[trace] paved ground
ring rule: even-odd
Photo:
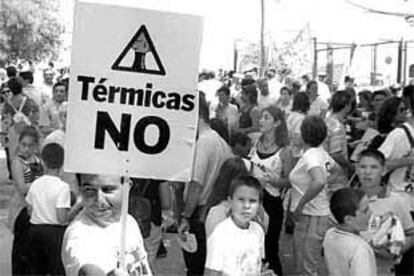
[[[10,199],[14,191],[13,185],[7,184],[7,172],[4,151],[0,149],[0,276],[6,276],[11,275],[11,261],[10,256],[12,240],[12,235],[6,226],[7,218],[7,210]],[[185,266],[183,260],[182,253],[176,241],[176,238],[174,234],[167,234],[165,237],[165,242],[168,252],[167,257],[163,259],[158,259],[156,262],[154,274],[157,275],[173,276],[178,275],[185,275]],[[286,275],[295,275],[291,273],[292,269],[292,236],[282,234],[280,241],[281,252],[281,260]],[[321,271],[325,271],[323,267]]]

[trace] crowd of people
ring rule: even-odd
[[[288,272],[280,257],[285,252],[278,246],[281,235],[292,235],[293,275],[413,275],[414,217],[414,85],[410,84],[399,89],[358,90],[352,78],[347,77],[342,88],[333,88],[326,84],[322,74],[317,81],[304,76],[298,81],[271,68],[260,79],[254,71],[241,74],[204,72],[199,75],[199,113],[192,178],[187,184],[159,179],[131,179],[125,251],[128,275],[153,275],[155,260],[168,254],[163,244],[163,232],[176,232],[178,241],[182,248],[187,275],[283,275]],[[44,82],[41,87],[35,87],[33,70],[19,71],[11,66],[5,69],[7,77],[0,80],[2,135],[2,144],[6,151],[11,184],[17,189],[10,203],[9,225],[13,232],[12,275],[125,275],[120,266],[121,188],[126,182],[117,176],[74,174],[63,171],[68,88],[68,75],[56,77],[50,68],[43,71]]]

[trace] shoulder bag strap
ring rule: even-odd
[[[412,148],[414,148],[414,138],[412,136],[410,131],[406,125],[402,124],[400,127],[404,130],[407,136],[407,137],[409,140],[411,147]]]
[[[23,97],[23,99],[20,105],[18,112],[22,112],[22,111],[27,100],[27,97]]]

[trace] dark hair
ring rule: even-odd
[[[17,71],[16,67],[12,66],[10,66],[6,68],[6,73],[8,78],[13,78],[17,76]]]
[[[402,94],[402,98],[406,101],[407,105],[407,106],[413,114],[414,110],[414,85],[411,84],[405,87],[404,88]]]
[[[369,90],[364,90],[358,93],[358,97],[362,98],[368,102],[369,103],[371,103],[373,98],[373,93]]]
[[[269,95],[269,89],[268,80],[264,78],[262,79],[257,80],[257,85],[260,91],[261,95],[265,96]]]
[[[209,112],[209,107],[205,97],[202,93],[200,93],[199,98],[199,116],[205,123],[209,124],[210,115]]]
[[[285,90],[288,92],[288,95],[291,95],[292,93],[291,89],[288,88],[290,87],[284,86],[280,89],[280,95],[282,91]]]
[[[217,178],[214,183],[212,187],[212,191],[207,200],[206,205],[207,210],[212,207],[227,199],[229,195],[230,185],[233,179],[241,175],[247,175],[248,171],[245,165],[243,160],[239,157],[234,157],[226,160],[222,165],[218,174]]]
[[[241,175],[232,180],[230,186],[229,192],[229,196],[232,197],[237,189],[240,187],[245,186],[252,188],[258,191],[260,201],[262,200],[263,196],[263,189],[261,184],[259,180],[252,176],[248,175]]]
[[[256,84],[251,84],[249,85],[243,86],[242,89],[246,95],[249,102],[249,103],[254,105],[257,104],[258,98],[258,92]]]
[[[32,84],[34,80],[33,73],[30,71],[23,71],[25,72],[20,72],[19,75],[22,79],[27,81],[31,84]]]
[[[363,191],[356,189],[348,188],[344,188],[334,192],[331,197],[330,202],[330,209],[337,222],[340,224],[344,223],[345,216],[355,216],[355,213],[358,208],[361,201],[365,195]]]
[[[47,168],[52,169],[58,169],[62,167],[63,166],[64,154],[64,150],[59,144],[55,143],[52,143],[45,145],[41,153],[41,156],[43,161]]]
[[[335,113],[339,112],[348,105],[350,104],[351,100],[351,95],[347,91],[341,90],[342,91],[338,91],[333,94],[330,105],[331,108],[333,113]]]
[[[241,85],[242,87],[248,85],[255,84],[255,80],[253,79],[247,79],[245,78],[241,80]]]
[[[23,91],[23,82],[21,78],[19,77],[12,77],[14,78],[10,78],[7,83],[10,90],[13,94],[13,95],[17,95],[22,93]]]
[[[327,127],[323,119],[318,116],[308,116],[303,120],[300,130],[301,128],[301,135],[304,142],[312,147],[317,147],[321,145],[325,139],[327,135]]]
[[[309,81],[306,85],[306,90],[309,90],[310,89],[312,85],[317,85],[318,87],[318,83],[314,80]]]
[[[216,75],[214,71],[211,71],[207,72],[207,75],[208,79],[213,79],[217,76]]]
[[[272,68],[268,69],[268,71],[274,73],[272,74],[276,74],[276,69]]]
[[[215,131],[225,140],[228,145],[229,142],[229,136],[227,126],[224,122],[219,119],[215,118],[212,118],[210,121],[210,127]]]
[[[301,85],[299,81],[295,80],[292,82],[292,89],[296,90],[300,90],[301,89]]]
[[[386,161],[385,157],[383,153],[376,149],[369,148],[364,150],[359,154],[359,158],[358,161],[365,157],[370,157],[375,159],[383,166],[385,165],[385,161]]]
[[[358,97],[361,99],[364,99],[367,105],[368,110],[372,111],[373,108],[372,103],[373,97],[373,93],[369,90],[364,90],[358,93]]]
[[[292,111],[294,111],[301,112],[306,114],[309,110],[310,106],[310,103],[309,98],[305,92],[298,92],[294,97],[292,107]]]
[[[217,91],[216,94],[221,93],[219,92],[223,92],[226,96],[230,96],[230,89],[226,86],[225,85],[221,86]]]
[[[56,82],[53,86],[53,91],[54,91],[56,87],[60,86],[64,86],[65,88],[65,90],[67,90],[67,86],[64,82],[60,81],[58,82]]]
[[[382,95],[386,97],[388,96],[386,91],[384,90],[378,90],[374,91],[372,95],[372,99],[374,100],[376,96],[381,95]]]
[[[276,144],[280,147],[284,147],[288,145],[289,143],[289,132],[286,123],[284,113],[281,109],[273,105],[270,105],[262,110],[262,114],[265,111],[269,112],[274,119],[275,121],[279,121],[280,123],[275,129],[275,140]]]
[[[407,105],[405,101],[401,98],[393,96],[385,100],[379,110],[377,118],[377,128],[380,133],[387,133],[391,132],[394,128],[395,126],[393,125],[395,117],[398,111],[398,108],[401,103],[405,103]]]
[[[311,81],[310,80],[309,76],[307,75],[302,75],[302,77],[301,78],[307,82]]]
[[[25,126],[22,131],[19,137],[19,143],[23,138],[27,137],[31,137],[36,141],[34,142],[39,143],[39,134],[37,130],[32,126]]]
[[[230,139],[230,146],[233,147],[237,145],[238,144],[243,145],[241,146],[246,146],[251,140],[251,138],[246,134],[238,132],[234,132],[236,133],[232,133]]]

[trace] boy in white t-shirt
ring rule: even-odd
[[[262,197],[262,188],[260,182],[255,178],[251,176],[241,176],[234,179],[231,184],[229,192],[229,199],[231,214],[229,218],[218,224],[211,235],[208,239],[207,248],[207,257],[205,267],[205,276],[220,275],[230,275],[234,276],[245,275],[274,275],[271,271],[266,270],[262,268],[262,260],[264,257],[264,232],[260,225],[252,220],[257,214]]]
[[[372,211],[372,216],[370,220],[370,227],[369,231],[365,231],[361,234],[366,240],[370,241],[375,233],[380,232],[381,226],[380,222],[391,214],[395,215],[399,220],[404,231],[405,241],[401,249],[403,254],[402,259],[402,264],[396,264],[398,260],[397,256],[390,252],[390,246],[374,247],[377,259],[377,270],[380,275],[412,275],[412,266],[414,242],[414,223],[410,215],[409,208],[400,193],[389,191],[388,187],[381,182],[386,172],[385,163],[385,156],[378,150],[368,149],[361,152],[356,171],[360,182],[359,189],[363,191],[369,198],[369,204]],[[411,261],[411,270],[408,266]]]
[[[376,276],[376,262],[373,250],[370,245],[358,234],[367,228],[371,213],[367,196],[361,191],[349,188],[344,188],[333,193],[330,202],[330,209],[337,222],[336,226],[328,230],[323,241],[324,255],[328,270],[330,276]]]
[[[41,177],[35,180],[30,187],[26,199],[31,213],[29,233],[29,259],[30,263],[29,268],[30,273],[34,275],[44,275],[49,274],[56,275],[60,275],[64,273],[63,265],[60,258],[61,246],[66,223],[73,218],[81,208],[81,202],[77,203],[71,210],[70,193],[69,185],[60,179],[64,156],[64,151],[62,147],[54,142],[45,146],[41,153],[45,174]]]

